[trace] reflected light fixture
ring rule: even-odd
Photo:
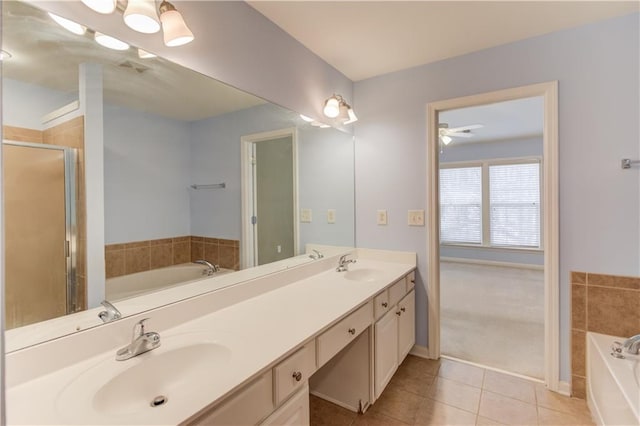
[[[0,53],[0,61],[5,61],[3,60],[8,59],[12,57],[12,55],[8,52],[4,50],[1,50]]]
[[[146,51],[142,49],[138,48],[138,57],[142,59],[148,59],[157,57],[158,56],[154,54]]]
[[[439,137],[444,145],[448,145],[452,140],[453,139],[449,136],[445,136],[447,135]]]
[[[352,108],[344,99],[341,95],[334,94],[324,102],[323,114],[329,118],[334,118],[343,124],[350,124],[358,120],[356,115]]]
[[[126,25],[132,29],[141,33],[150,34],[158,32],[160,29],[160,23],[155,5],[155,0],[129,0],[123,15],[124,20]]]
[[[160,18],[164,35],[164,44],[169,47],[174,47],[183,45],[193,41],[194,36],[190,29],[187,26],[181,13],[177,11],[173,5],[165,0],[163,0],[159,7],[160,14]]]
[[[313,118],[306,116],[307,115],[300,114],[300,118],[306,122],[313,122],[314,120]]]
[[[81,35],[85,34],[87,28],[83,25],[77,23],[68,19],[59,16],[49,12],[49,16],[58,24],[67,30],[77,35]]]
[[[96,12],[103,14],[109,14],[114,12],[116,8],[116,4],[117,0],[81,0],[86,6],[90,8]]]
[[[105,47],[115,50],[120,50],[120,51],[129,49],[130,45],[117,39],[99,32],[96,32],[94,36],[95,41],[99,44]]]

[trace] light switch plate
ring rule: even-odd
[[[327,212],[327,223],[330,224],[334,224],[336,220],[336,210],[334,209],[328,209]]]
[[[424,226],[424,210],[408,210],[408,225],[411,226]]]
[[[378,225],[387,225],[387,211],[385,210],[377,210],[377,214],[376,216]]]
[[[312,221],[312,210],[310,209],[301,209],[300,212],[300,222],[305,223],[311,223]]]

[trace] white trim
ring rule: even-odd
[[[241,137],[241,196],[242,204],[241,211],[242,231],[241,258],[240,265],[241,269],[257,265],[257,247],[255,247],[255,230],[258,228],[251,225],[252,208],[255,204],[254,193],[252,188],[255,184],[252,172],[251,161],[253,155],[252,148],[254,143],[290,136],[292,140],[293,178],[293,191],[294,255],[299,253],[299,217],[298,190],[299,186],[297,141],[298,137],[296,128],[292,127],[283,129],[246,135]]]
[[[419,357],[427,359],[430,359],[430,353],[428,348],[423,346],[417,345],[417,344],[412,347],[412,348],[409,353],[410,354]]]
[[[543,265],[516,263],[478,259],[461,258],[449,257],[441,257],[440,262],[458,263],[471,264],[491,266],[504,267],[508,267],[521,269],[540,270],[545,270]]]
[[[572,392],[572,387],[570,383],[565,381],[559,381],[558,383],[558,387],[556,391],[557,392],[563,395],[567,396],[571,396]]]
[[[540,379],[508,371],[502,369],[489,366],[449,356],[442,355],[441,358],[477,367],[486,370],[498,372],[507,375],[527,380],[538,383],[544,383],[544,381]]]
[[[79,100],[75,100],[70,103],[55,110],[45,115],[41,119],[43,124],[47,123],[62,117],[67,114],[80,109],[80,104]]]
[[[428,224],[427,251],[428,289],[428,343],[430,358],[440,357],[440,326],[439,251],[440,247],[439,226],[439,190],[438,186],[439,152],[437,133],[439,112],[449,110],[539,96],[544,98],[543,163],[543,182],[541,198],[544,221],[544,230],[542,238],[544,248],[545,293],[545,383],[551,391],[560,391],[559,372],[559,226],[558,157],[558,81],[536,84],[431,103],[427,104],[427,211],[433,212],[429,217]]]

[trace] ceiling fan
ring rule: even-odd
[[[473,136],[471,130],[480,128],[485,127],[481,124],[475,124],[457,127],[453,128],[449,128],[448,123],[440,123],[438,127],[440,141],[445,145],[451,143],[454,137],[461,137],[468,138]]]

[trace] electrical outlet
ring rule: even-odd
[[[327,212],[327,223],[330,224],[334,224],[336,221],[336,210],[334,209],[328,209]]]
[[[276,247],[277,253],[281,253],[282,252],[282,248],[281,245],[277,245]]]
[[[408,225],[411,226],[424,226],[424,210],[408,210]]]
[[[311,223],[312,221],[312,210],[310,209],[301,209],[300,212],[300,222],[305,223]]]
[[[377,224],[380,225],[387,225],[387,211],[385,210],[377,210]]]

